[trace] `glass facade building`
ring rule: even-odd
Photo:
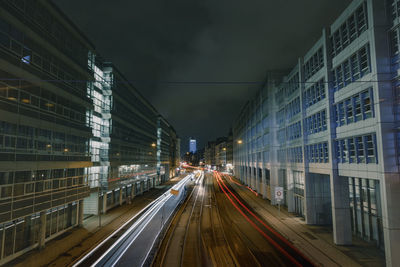
[[[46,241],[81,223],[83,214],[83,200],[90,193],[87,169],[91,164],[89,144],[92,133],[87,111],[93,109],[93,104],[87,92],[87,86],[94,78],[87,66],[88,53],[94,46],[48,1],[1,1],[0,6],[1,15],[0,22],[0,193],[0,265],[34,247],[43,247]]]
[[[127,80],[115,66],[101,58],[96,52],[94,46],[51,1],[5,0],[0,2],[0,193],[0,265],[36,247],[43,248],[46,242],[71,228],[82,224],[84,214],[98,214],[124,202],[129,202],[135,195],[151,188],[175,174],[176,160],[177,135],[172,127],[157,111]]]
[[[92,53],[92,58],[87,63],[93,65],[94,79],[88,90],[94,103],[94,109],[89,111],[89,116],[93,135],[90,141],[91,158],[93,165],[87,170],[91,189],[91,195],[85,199],[84,214],[95,214],[104,213],[108,210],[125,202],[129,203],[135,196],[151,189],[175,176],[177,135],[172,127],[142,95],[137,91],[114,65],[97,56]]]
[[[235,174],[245,183],[275,203],[273,196],[274,186],[283,186],[285,191],[284,202],[288,210],[303,217],[308,224],[331,224],[333,228],[333,240],[338,245],[352,244],[352,234],[374,243],[385,251],[387,266],[396,266],[400,264],[400,257],[396,250],[400,241],[400,220],[399,133],[399,45],[399,1],[354,0],[343,12],[330,27],[323,29],[321,37],[298,62],[289,73],[270,73],[262,89],[245,104],[234,124],[233,130],[234,142],[234,162]]]

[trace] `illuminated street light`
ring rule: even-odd
[[[154,143],[151,144],[152,147],[156,147],[156,144]]]
[[[238,144],[242,144],[242,140],[238,140],[237,142]]]
[[[226,148],[225,147],[221,150],[226,151]]]

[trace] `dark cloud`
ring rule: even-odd
[[[102,0],[53,0],[57,5],[75,22],[96,46],[102,56],[112,61],[136,86],[174,127],[182,138],[183,148],[187,150],[187,137],[196,136],[201,147],[207,141],[226,134],[233,120],[246,100],[255,92],[260,85],[234,84],[211,84],[206,85],[192,84],[177,84],[157,83],[161,81],[205,81],[209,82],[216,81],[240,82],[247,81],[263,81],[267,71],[272,70],[288,69],[294,66],[298,57],[304,54],[320,36],[323,27],[329,25],[352,0],[255,0],[251,1],[225,0],[170,0],[130,1],[116,0],[112,1]]]

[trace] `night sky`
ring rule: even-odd
[[[296,64],[297,58],[305,53],[321,35],[322,28],[329,25],[352,0],[260,0],[246,1],[224,0],[204,0],[198,1],[188,0],[150,1],[106,0],[53,0],[89,38],[103,57],[113,62],[137,88],[173,126],[182,140],[182,153],[188,150],[188,137],[193,135],[198,141],[198,148],[203,147],[206,142],[227,134],[242,105],[260,88],[267,71],[290,69]],[[261,82],[252,84],[246,82]]]

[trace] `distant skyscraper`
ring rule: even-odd
[[[197,151],[196,144],[196,139],[190,138],[189,139],[189,152],[195,153]]]

